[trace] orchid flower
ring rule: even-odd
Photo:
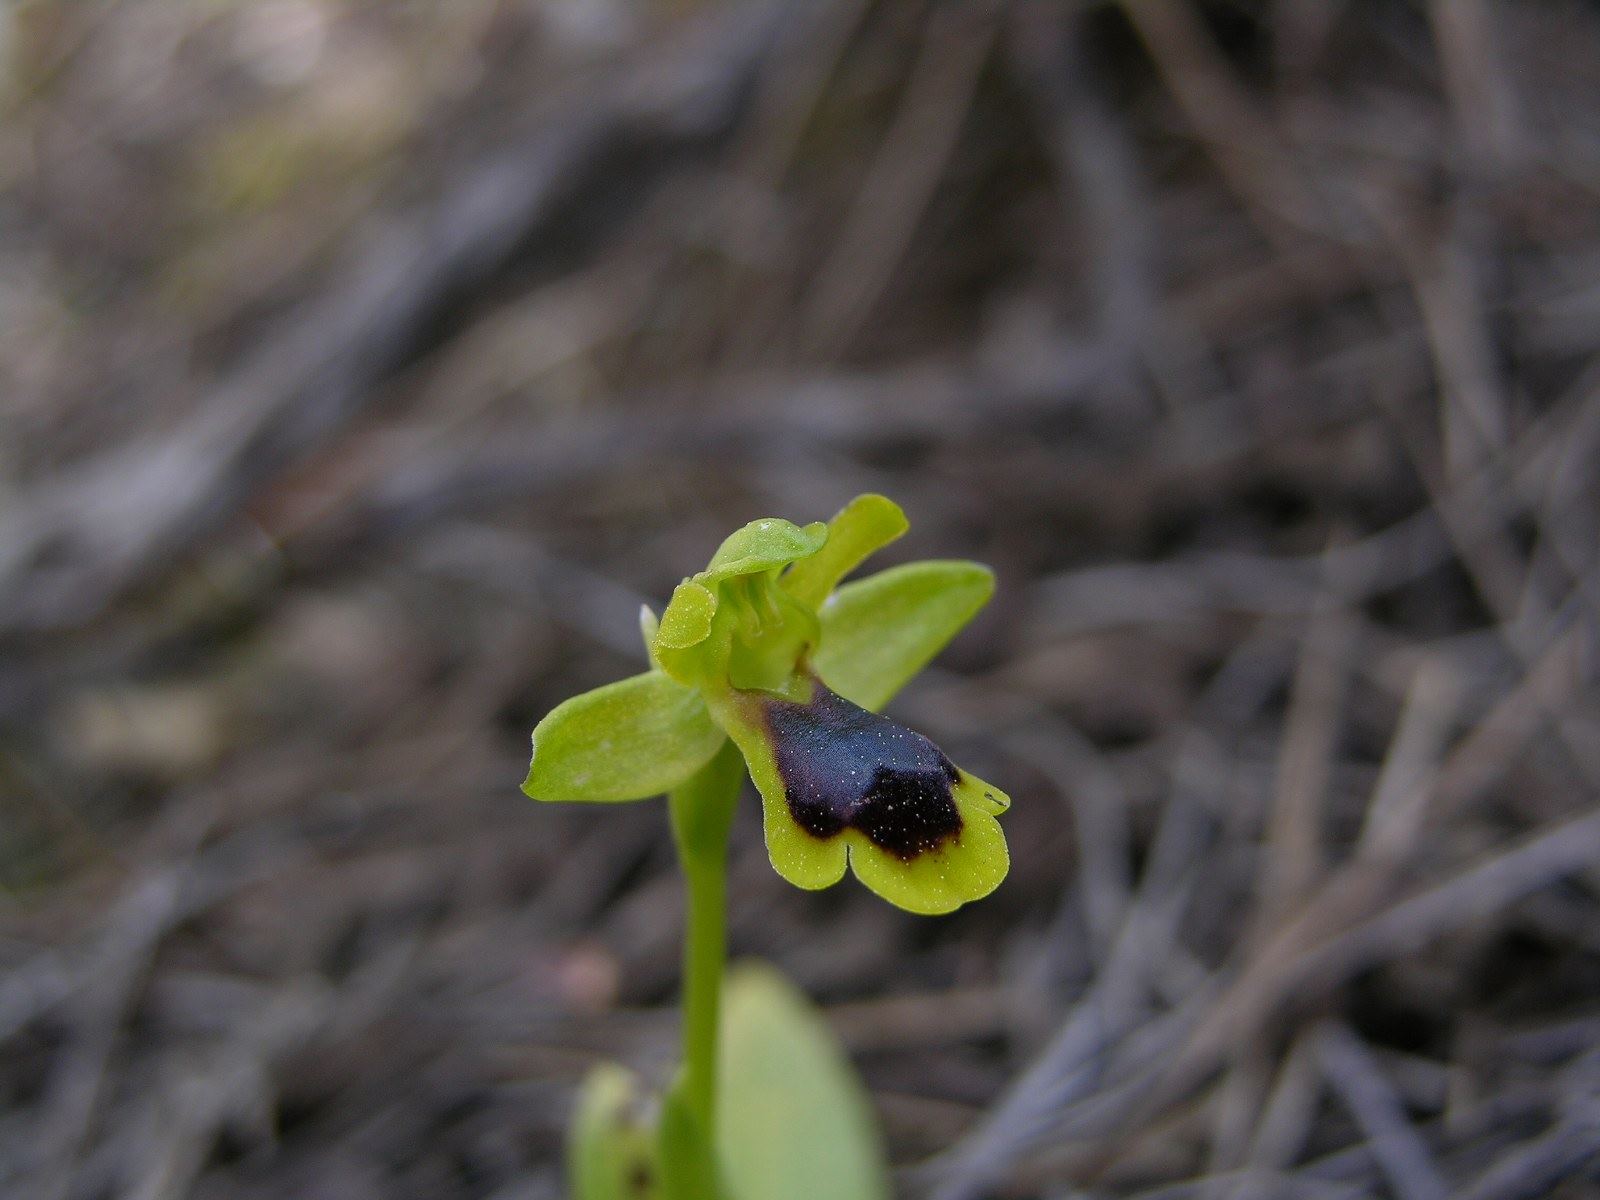
[[[777,517],[754,521],[728,536],[703,570],[679,584],[658,620],[647,607],[640,618],[651,670],[568,699],[536,727],[525,793],[543,801],[627,802],[685,787],[731,739],[762,797],[766,846],[776,872],[798,887],[817,890],[840,881],[848,865],[868,888],[904,910],[942,914],[990,893],[1005,876],[1010,859],[997,816],[1010,805],[1006,794],[954,765],[934,743],[878,712],[978,611],[993,593],[993,574],[980,564],[958,561],[925,561],[892,568],[854,582],[840,582],[870,554],[905,533],[907,521],[899,507],[882,496],[863,494],[828,522],[799,526]]]

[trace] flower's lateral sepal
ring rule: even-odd
[[[1010,860],[996,816],[1010,805],[1005,794],[956,767],[929,739],[855,704],[813,678],[806,700],[765,693],[740,693],[728,704],[716,704],[716,715],[740,749],[762,796],[769,856],[778,872],[795,885],[812,889],[831,885],[842,877],[847,861],[868,887],[896,905],[917,913],[945,913],[991,892],[1005,876]]]
[[[973,562],[931,560],[895,567],[839,587],[820,608],[820,644],[810,666],[835,691],[865,708],[878,711],[980,611],[994,593],[994,575],[988,568]]]
[[[543,801],[621,802],[642,799],[669,791],[686,780],[710,760],[725,741],[725,735],[711,719],[702,696],[658,671],[649,671],[572,697],[550,712],[533,731],[530,768],[522,790],[531,798]]]

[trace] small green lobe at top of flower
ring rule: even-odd
[[[780,568],[814,554],[822,548],[828,537],[828,525],[817,521],[801,528],[782,518],[762,518],[747,524],[724,540],[706,568],[695,578],[706,581],[717,581]]]

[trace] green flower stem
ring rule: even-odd
[[[744,775],[743,761],[737,748],[729,741],[706,765],[668,795],[672,826],[686,880],[687,911],[683,977],[683,1049],[685,1097],[707,1140],[714,1137],[719,1007],[726,956],[727,892],[727,852],[733,818]]]

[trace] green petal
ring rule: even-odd
[[[726,985],[720,1059],[717,1145],[729,1194],[741,1200],[889,1200],[891,1190],[881,1140],[869,1100],[828,1026],[801,994],[769,968],[745,965],[731,971]]]
[[[523,791],[532,798],[544,801],[630,801],[663,793],[680,784],[708,761],[723,743],[724,733],[713,723],[699,694],[655,670],[595,689],[565,701],[545,717],[533,731],[533,756]]]
[[[962,561],[926,561],[892,568],[839,588],[820,609],[821,643],[811,662],[817,673],[835,692],[870,710],[878,710],[955,636],[987,602],[994,589],[993,572],[979,564]]]
[[[828,539],[817,553],[792,565],[782,578],[782,586],[799,601],[816,607],[838,583],[872,553],[903,535],[910,526],[901,507],[879,494],[862,494],[851,501],[828,524]]]
[[[697,578],[711,582],[782,567],[816,553],[826,542],[828,527],[824,522],[815,522],[802,528],[782,518],[764,518],[749,523],[725,539],[708,566]]]
[[[656,645],[668,649],[684,649],[696,645],[708,636],[718,605],[717,595],[695,579],[678,584],[656,628]]]

